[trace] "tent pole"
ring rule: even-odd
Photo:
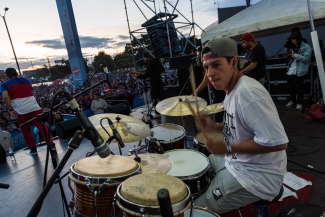
[[[324,66],[320,49],[319,41],[317,31],[315,31],[314,23],[313,22],[312,13],[311,9],[310,0],[307,0],[308,9],[311,26],[312,29],[311,36],[312,41],[314,50],[315,57],[317,65],[318,73],[320,81],[321,89],[322,89],[323,101],[324,103],[325,91],[325,81]]]

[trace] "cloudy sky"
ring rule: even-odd
[[[19,64],[21,69],[32,68],[31,63],[35,67],[47,64],[47,56],[52,64],[54,64],[54,60],[67,59],[67,54],[64,43],[62,30],[55,0],[0,0],[0,15],[3,16],[5,7],[9,8],[5,16]],[[129,37],[124,2],[123,0],[72,0],[73,9],[82,50],[84,57],[91,59],[100,49],[111,55],[124,51],[125,43],[129,43]],[[192,0],[193,7],[194,21],[203,29],[217,20],[217,8],[237,6],[246,4],[246,0]],[[144,2],[152,9],[154,9],[154,4],[146,0],[126,0],[126,4],[130,25],[131,31],[139,29],[146,20],[139,9],[140,8],[149,20],[154,15],[143,2]],[[13,53],[3,20],[0,23],[0,70],[9,67],[16,67]],[[179,0],[176,9],[188,19],[191,20],[191,0]],[[155,0],[156,11],[164,11],[164,0]],[[167,0],[166,7],[170,13],[173,9],[168,3],[174,6],[178,0]],[[175,12],[179,16],[174,21],[183,22],[187,22],[179,13]],[[200,37],[201,30],[197,27],[195,30],[197,36]],[[261,0],[251,0],[252,5]],[[182,29],[184,34],[188,33],[189,29]],[[138,8],[134,2],[138,3]]]

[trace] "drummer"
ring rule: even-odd
[[[206,147],[212,153],[209,157],[210,163],[216,175],[210,184],[207,191],[194,202],[196,206],[205,207],[219,214],[227,212],[258,201],[263,200],[271,201],[278,196],[282,186],[284,174],[286,173],[287,159],[285,150],[287,147],[288,139],[281,122],[276,108],[267,90],[257,81],[240,73],[238,66],[239,58],[237,52],[237,44],[235,40],[228,38],[220,38],[209,41],[203,49],[202,56],[203,66],[210,81],[216,89],[225,91],[226,95],[224,102],[224,114],[223,124],[217,124],[208,117],[201,114],[198,116],[205,131],[209,133],[213,132],[222,131],[224,136],[224,142],[215,138],[207,138]]]

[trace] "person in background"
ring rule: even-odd
[[[160,59],[152,58],[152,57],[149,52],[145,52],[144,54],[143,52],[143,59],[146,64],[146,69],[145,73],[140,75],[136,73],[136,76],[140,79],[144,79],[149,78],[150,80],[150,93],[153,104],[152,106],[155,108],[159,101],[163,100],[162,91],[162,79],[161,75],[165,70],[165,69],[159,60]],[[160,115],[159,112],[155,111],[156,115],[155,117],[157,117]]]
[[[4,117],[0,117],[0,121],[1,127],[2,130],[10,132],[10,133],[17,129],[17,128],[14,124],[10,122]]]
[[[287,83],[290,95],[290,100],[286,106],[287,108],[296,105],[296,110],[302,110],[303,99],[304,95],[304,80],[306,76],[309,72],[309,68],[312,50],[312,49],[309,45],[302,41],[302,36],[300,32],[293,32],[289,37],[293,45],[290,50],[290,52],[287,56],[290,60],[287,70]]]
[[[20,128],[24,138],[27,145],[30,149],[30,155],[37,155],[37,149],[32,135],[30,129],[31,124],[34,124],[37,128],[41,129],[42,124],[34,118],[38,115],[43,114],[42,110],[38,104],[32,92],[32,86],[31,82],[27,79],[23,77],[18,77],[17,71],[13,68],[6,68],[5,72],[9,79],[1,84],[2,96],[5,104],[9,110],[11,116],[15,118]],[[55,146],[50,136],[50,145],[53,151],[56,151]],[[47,127],[45,127],[46,133],[42,129],[41,133],[44,139],[48,131]],[[32,119],[34,120],[22,126],[20,125]]]
[[[108,103],[104,100],[101,98],[100,99],[100,94],[97,92],[93,93],[93,95],[94,99],[91,104],[91,109],[94,113],[96,116],[96,114],[100,114],[104,113],[104,110],[107,109],[108,105]]]
[[[248,62],[242,65],[240,73],[241,73],[255,79],[261,83],[264,87],[265,80],[266,68],[266,55],[264,47],[260,44],[256,42],[253,34],[249,32],[245,32],[241,37],[241,43],[242,47],[246,49],[246,54],[245,56],[248,61]]]

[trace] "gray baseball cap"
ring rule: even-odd
[[[203,49],[202,52],[202,61],[206,60],[210,58],[221,57],[231,57],[238,56],[237,47],[237,43],[234,39],[228,38],[216,38],[218,39],[213,39],[205,44]],[[211,55],[204,58],[204,53],[207,53],[207,50],[210,50],[211,54]]]

